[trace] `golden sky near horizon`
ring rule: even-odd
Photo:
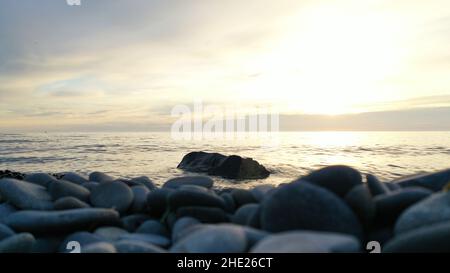
[[[256,0],[206,1],[199,0],[167,1],[122,0],[105,1],[83,0],[80,7],[67,6],[64,0],[24,1],[4,0],[0,5],[0,129],[55,128],[121,122],[131,127],[143,124],[165,124],[171,122],[170,109],[177,104],[192,105],[194,99],[222,106],[238,106],[244,109],[260,105],[268,105],[284,114],[309,114],[330,115],[450,106],[450,2],[442,0],[389,1],[385,0],[273,1]]]

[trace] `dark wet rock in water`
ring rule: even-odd
[[[14,235],[7,238],[1,241],[0,242],[0,253],[27,253],[31,252],[32,247],[35,242],[35,239],[33,235],[29,233],[19,233],[21,234]]]
[[[369,189],[367,185],[362,184],[357,186],[356,186],[351,190],[347,193],[344,199],[345,201],[350,207],[358,217],[363,226],[367,228],[372,224],[375,216],[375,203]]]
[[[153,217],[158,218],[159,218],[166,212],[167,208],[167,199],[170,194],[174,191],[174,189],[168,188],[160,188],[162,189],[157,189],[151,192],[147,195],[147,206],[148,214]]]
[[[47,187],[50,182],[53,182],[58,180],[53,176],[49,174],[45,173],[34,173],[32,174],[27,174],[24,178],[25,181],[35,184],[45,187]]]
[[[143,242],[151,244],[162,247],[166,247],[170,245],[170,240],[164,236],[152,234],[136,233],[132,233],[134,234],[126,234],[122,235],[119,237],[119,241],[121,240],[134,241]]]
[[[199,186],[207,188],[212,188],[214,183],[212,179],[210,177],[204,176],[185,176],[181,177],[176,177],[168,180],[163,186],[163,188],[177,189],[182,186],[188,185],[192,185]]]
[[[270,194],[261,204],[261,229],[273,232],[278,232],[301,229],[319,231],[324,231],[350,234],[360,238],[362,237],[362,230],[361,225],[356,216],[349,206],[335,194],[326,190],[321,187],[313,185],[306,181],[297,181],[279,187]]]
[[[352,236],[338,233],[303,231],[290,231],[267,236],[267,237],[260,241],[251,251],[253,253],[350,253],[359,252],[361,247],[358,239]]]
[[[8,201],[16,207],[21,209],[42,210],[52,210],[53,208],[52,198],[51,197],[44,187],[31,183],[23,181],[12,179],[2,179],[0,182],[0,194],[4,199]]]
[[[121,218],[122,227],[128,231],[131,232],[133,232],[146,221],[149,220],[151,220],[151,217],[149,215],[145,214],[132,214]]]
[[[51,196],[52,196],[53,200],[56,200],[63,197],[74,197],[84,202],[88,202],[89,201],[90,191],[84,187],[71,182],[61,180],[58,181],[50,182],[47,187],[47,189]]]
[[[122,253],[166,253],[168,252],[164,249],[155,245],[148,243],[140,241],[132,240],[120,240],[114,244],[116,249],[117,249],[117,252]]]
[[[184,156],[182,160],[177,167],[184,170],[193,172],[197,172],[208,173],[212,169],[217,167],[225,160],[227,156],[217,153],[195,152],[190,152]]]
[[[21,231],[41,233],[49,233],[68,232],[77,230],[81,230],[87,227],[91,227],[95,225],[118,224],[119,216],[116,211],[110,209],[88,208],[78,209],[59,211],[28,211],[26,210],[13,213],[6,217],[4,223],[17,231]]]
[[[395,231],[396,235],[407,232],[411,230],[436,224],[448,221],[450,221],[450,192],[439,192],[441,193],[436,193],[425,199],[413,205],[403,212],[398,219],[395,226]]]
[[[370,174],[369,173],[366,177],[368,187],[372,196],[375,196],[388,193],[390,192],[390,189],[385,184],[378,180],[379,179],[375,176]]]
[[[76,184],[81,185],[84,183],[88,182],[88,179],[81,175],[73,172],[69,172],[62,174],[62,179]]]
[[[0,223],[0,241],[15,234],[15,232],[9,227],[5,225]]]
[[[191,185],[190,187],[184,186],[173,192],[168,195],[167,201],[171,209],[175,210],[180,207],[193,206],[216,207],[224,209],[225,207],[225,203],[222,198],[218,196],[213,192],[208,190],[201,187],[196,188],[196,187]],[[199,189],[204,189],[203,191]]]
[[[450,252],[450,221],[440,223],[412,230],[396,236],[385,245],[382,252],[410,252],[414,253],[433,252],[437,253]]]
[[[54,204],[54,209],[57,210],[66,210],[84,208],[88,208],[91,206],[90,205],[74,197],[68,196],[70,197],[63,197],[56,200]]]
[[[81,252],[84,253],[117,253],[115,246],[113,244],[105,242],[100,242],[96,243],[90,244],[84,247]]]
[[[213,226],[209,225],[204,225],[179,241],[170,249],[170,252],[175,253],[241,253],[246,251],[248,245],[246,235],[244,229],[238,226],[226,225],[217,225]]]
[[[422,174],[411,176],[406,177],[398,179],[392,181],[404,188],[416,186],[427,188],[435,192],[442,190],[445,185],[450,181],[450,169],[444,170],[432,173]]]
[[[102,183],[105,182],[111,182],[115,180],[115,178],[108,175],[104,173],[100,172],[92,172],[89,176],[89,181]]]
[[[299,180],[305,180],[313,184],[324,188],[336,194],[341,197],[343,197],[354,187],[358,185],[362,184],[362,177],[359,171],[347,166],[336,165],[334,166],[329,166],[312,172],[306,176],[303,177]]]
[[[217,153],[196,152],[192,152],[184,156],[178,167],[186,171],[206,173],[210,175],[219,176],[230,179],[263,179],[268,177],[271,173],[263,166],[251,158],[245,158],[235,155],[227,156]]]
[[[152,234],[164,236],[169,236],[169,232],[166,228],[161,222],[154,220],[147,220],[139,226],[139,227],[135,232],[137,233]]]
[[[415,187],[405,189],[401,190],[392,192],[391,193],[377,196],[374,199],[376,209],[375,224],[378,226],[385,226],[394,224],[397,219],[403,211],[412,205],[429,196],[433,193],[431,191],[425,188]]]
[[[65,238],[64,239],[59,246],[58,250],[62,253],[68,253],[72,251],[73,249],[69,247],[68,248],[68,243],[72,241],[78,242],[80,245],[81,250],[85,247],[91,244],[102,242],[106,242],[105,239],[98,235],[89,232],[83,231],[79,232],[76,232],[69,235]]]
[[[231,155],[226,158],[220,165],[211,169],[208,173],[209,175],[220,176],[229,179],[263,179],[269,177],[270,173],[265,167],[258,162],[250,158],[245,158],[235,155]]]
[[[191,206],[193,207],[182,207],[177,210],[176,214],[178,218],[185,217],[192,217],[198,220],[203,223],[216,223],[229,222],[230,220],[225,211],[219,208],[215,208],[203,207]]]
[[[255,198],[253,194],[250,190],[242,189],[233,189],[230,193],[236,205],[236,208],[238,208],[244,205],[252,203],[258,203],[257,199]]]
[[[102,183],[91,191],[90,198],[91,203],[94,207],[105,208],[112,208],[116,210],[121,213],[126,212],[131,205],[133,201],[133,193],[131,189],[125,184],[121,182],[115,181],[114,182]]]
[[[135,213],[139,213],[145,211],[147,207],[147,196],[150,191],[146,186],[142,185],[138,185],[136,186],[132,186],[131,189],[133,193],[133,201],[130,210]]]

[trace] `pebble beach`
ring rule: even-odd
[[[35,253],[77,252],[86,253],[326,253],[353,253],[369,252],[367,246],[369,242],[379,243],[382,252],[450,252],[450,169],[382,182],[374,175],[363,175],[356,169],[341,164],[318,169],[291,181],[277,185],[260,184],[249,189],[216,187],[210,176],[198,175],[180,176],[168,180],[161,185],[156,185],[150,177],[119,178],[100,172],[93,172],[86,176],[71,172],[54,174],[42,173],[22,173],[10,171],[0,171],[0,253]]]

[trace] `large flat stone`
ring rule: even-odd
[[[60,211],[21,211],[10,214],[5,220],[5,224],[17,231],[37,232],[41,233],[62,232],[68,232],[82,229],[96,225],[116,224],[119,220],[119,216],[117,212],[110,209],[88,208],[81,209],[77,209]]]
[[[0,179],[0,193],[4,199],[8,201],[12,204],[18,208],[25,210],[52,210],[53,208],[52,198],[48,192],[47,192],[45,187],[35,184],[23,181],[12,179]]]

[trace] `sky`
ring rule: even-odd
[[[300,1],[276,0],[159,0],[81,0],[81,6],[68,6],[65,0],[0,0],[0,132],[19,131],[166,130],[176,118],[170,113],[177,104],[192,107],[194,101],[201,101],[206,105],[215,105],[222,109],[229,107],[249,112],[256,107],[267,107],[280,114],[282,130],[450,130],[450,2],[446,0],[322,0]]]

